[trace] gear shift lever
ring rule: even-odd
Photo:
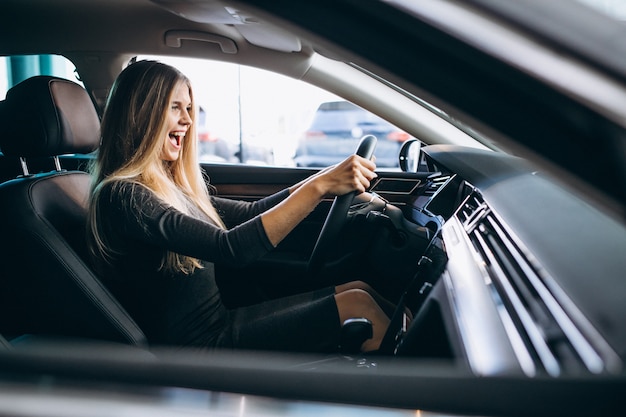
[[[340,351],[344,354],[352,354],[360,352],[361,345],[368,339],[373,337],[372,322],[366,318],[351,318],[344,321],[341,331],[340,340]]]

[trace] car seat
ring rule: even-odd
[[[139,345],[146,344],[146,339],[142,331],[92,271],[87,263],[85,232],[90,177],[86,172],[61,170],[58,156],[69,154],[90,154],[99,146],[99,116],[86,90],[74,82],[51,76],[36,76],[17,84],[8,91],[4,102],[0,103],[0,148],[6,156],[20,158],[24,173],[0,184],[0,332],[9,339],[27,334],[96,339]],[[50,172],[33,174],[28,173],[28,158],[53,157],[56,169]]]

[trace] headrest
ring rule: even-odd
[[[76,83],[61,78],[49,76],[35,76],[19,83],[7,91],[6,98],[0,108],[0,149],[5,155],[23,157],[43,157],[77,153],[85,154],[96,150],[99,145],[100,121],[93,103],[85,89]]]

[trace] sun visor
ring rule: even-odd
[[[300,39],[292,34],[275,26],[262,21],[257,18],[239,10],[224,6],[218,3],[206,2],[171,0],[151,0],[152,2],[177,15],[191,21],[214,24],[229,24],[238,30],[244,39],[251,44],[260,47],[288,53],[302,51],[302,46]]]

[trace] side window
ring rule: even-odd
[[[333,94],[301,81],[270,72],[250,67],[214,61],[157,56],[141,56],[136,59],[155,59],[169,64],[177,68],[190,78],[194,87],[195,100],[199,107],[199,149],[201,161],[212,162],[283,166],[323,167],[336,163],[354,152],[361,137],[366,134],[373,134],[379,138],[376,155],[377,165],[381,167],[396,167],[399,147],[409,136],[387,122]]]
[[[49,75],[61,77],[82,84],[77,78],[75,72],[75,67],[70,61],[63,57],[58,55],[21,55],[15,56],[0,57],[0,99],[3,100],[6,96],[6,92],[14,85],[28,78],[38,75]]]

